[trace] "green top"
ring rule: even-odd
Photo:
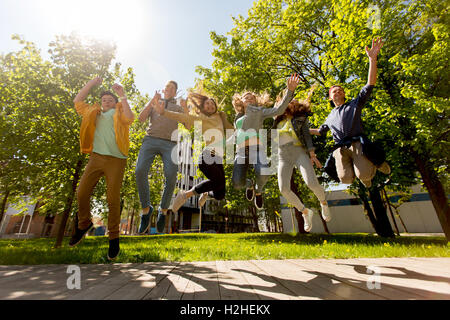
[[[114,127],[114,119],[113,119],[116,109],[114,108],[105,112],[101,112],[97,117],[96,123],[96,127],[94,137],[93,148],[93,152],[103,155],[107,155],[122,159],[128,158],[122,154],[117,146]]]
[[[245,115],[241,117],[235,122],[235,123],[237,131],[236,134],[236,143],[239,145],[244,142],[255,136],[259,138],[259,135],[257,131],[253,129],[246,130],[242,130],[242,128],[244,120]]]
[[[290,119],[285,119],[281,121],[280,122],[277,126],[280,136],[280,145],[287,140],[292,140],[295,146],[302,146],[302,144],[298,138]],[[289,137],[284,139],[283,139],[283,135],[287,135]]]

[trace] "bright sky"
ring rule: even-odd
[[[0,0],[0,52],[5,53],[18,49],[16,42],[11,40],[11,35],[16,33],[37,44],[43,54],[47,52],[49,43],[55,39],[55,35],[66,34],[76,31],[80,34],[113,40],[117,45],[117,61],[121,62],[124,68],[132,67],[136,75],[136,84],[141,93],[153,94],[155,90],[161,89],[168,80],[178,81],[180,91],[185,94],[187,88],[192,87],[196,78],[195,67],[199,65],[210,67],[212,62],[212,42],[209,37],[209,31],[215,31],[220,34],[224,34],[233,28],[232,16],[236,17],[240,14],[246,17],[248,11],[252,6],[254,0],[75,0]]]

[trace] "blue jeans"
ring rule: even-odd
[[[146,208],[150,206],[150,194],[148,177],[150,168],[152,166],[155,156],[159,154],[162,158],[165,181],[164,189],[160,205],[161,209],[168,209],[170,205],[171,200],[175,187],[177,178],[178,164],[172,161],[172,152],[175,147],[176,149],[176,142],[149,136],[145,136],[141,147],[139,153],[135,171],[136,181],[140,200],[142,208]]]
[[[251,180],[247,178],[247,172],[250,165],[253,165],[255,172],[256,179],[255,192],[258,193],[262,193],[264,186],[267,182],[270,177],[270,175],[263,174],[262,170],[269,167],[267,158],[263,149],[262,151],[258,145],[257,151],[255,146],[238,149],[236,154],[233,171],[232,177],[233,187],[236,189],[241,189],[245,187],[250,188],[253,184]]]

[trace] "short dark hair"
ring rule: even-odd
[[[103,96],[107,95],[112,96],[117,104],[118,102],[118,98],[110,91],[103,91],[100,95],[100,100]]]
[[[177,82],[176,82],[172,80],[170,80],[169,82],[168,80],[168,85],[169,83],[174,85],[176,89],[176,92],[178,90],[178,86]]]
[[[329,97],[331,92],[331,91],[333,88],[338,87],[342,89],[344,91],[345,91],[343,87],[340,85],[332,85],[329,89]]]

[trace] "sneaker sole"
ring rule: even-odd
[[[137,233],[140,235],[146,235],[150,227],[150,225],[148,226],[147,227],[144,231]]]
[[[147,233],[150,228],[150,220],[149,223],[145,230],[141,232],[137,233],[140,235],[144,235],[147,234]]]
[[[143,235],[147,234],[148,231],[150,227],[151,219],[152,215],[154,210],[152,206],[151,205],[152,210],[150,210],[148,214],[149,216],[149,221],[148,225],[144,231],[140,232],[138,232],[138,235]]]
[[[309,228],[307,229],[304,227],[305,232],[310,232],[312,228],[312,216],[311,219],[311,223]],[[310,214],[312,215],[315,213],[311,210],[310,209]],[[303,218],[305,219],[304,216]]]
[[[111,258],[110,259],[109,255],[107,255],[108,260],[110,261],[114,261],[118,256],[120,252],[119,250],[119,253],[115,256],[117,257]]]
[[[86,234],[95,226],[91,226],[80,239],[79,241],[74,244],[70,245],[69,243],[69,247],[71,248],[77,246],[78,244],[82,242],[82,241],[86,236]]]

